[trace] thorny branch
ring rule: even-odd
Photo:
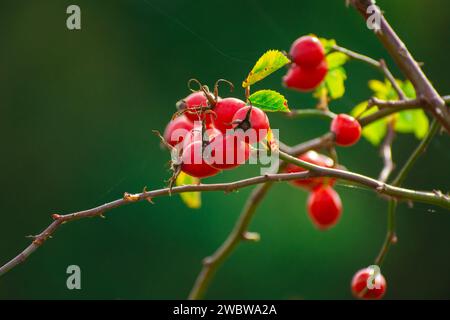
[[[406,46],[390,25],[379,9],[380,29],[374,33],[379,39],[403,73],[412,83],[417,93],[417,96],[422,98],[431,111],[448,133],[450,133],[450,113],[444,99],[440,96]],[[371,0],[348,0],[360,13],[366,19],[368,18],[367,7],[375,5],[375,1]]]
[[[0,268],[0,276],[19,264],[24,261],[48,239],[58,228],[61,224],[83,218],[103,215],[107,211],[129,203],[145,200],[150,200],[156,197],[161,196],[185,192],[200,191],[220,191],[231,192],[249,186],[266,182],[273,182],[286,181],[314,176],[327,176],[348,181],[354,182],[372,189],[381,194],[400,199],[422,202],[439,206],[450,209],[450,198],[442,193],[418,191],[414,190],[395,187],[366,176],[338,169],[321,167],[298,159],[280,150],[279,155],[282,160],[305,168],[309,170],[305,173],[288,173],[270,174],[226,183],[190,185],[161,189],[134,194],[125,194],[123,198],[91,209],[64,215],[51,215],[54,220],[44,231],[35,236],[33,242],[20,254]]]

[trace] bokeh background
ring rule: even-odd
[[[219,78],[226,78],[238,86],[261,53],[270,48],[287,49],[298,36],[309,33],[335,39],[342,45],[378,58],[385,57],[395,73],[400,75],[378,41],[355,11],[344,6],[344,1],[192,1],[118,0],[98,1],[78,0],[6,1],[0,2],[0,185],[0,264],[5,263],[30,243],[24,236],[37,233],[48,224],[52,213],[66,213],[92,207],[121,197],[124,193],[162,187],[169,175],[166,165],[169,157],[152,134],[151,129],[162,130],[174,111],[175,102],[188,94],[186,83],[192,76],[210,85]],[[216,249],[229,233],[251,189],[246,189],[234,194],[212,193],[204,195],[201,210],[191,210],[185,207],[178,196],[155,199],[155,205],[140,203],[117,209],[107,215],[106,219],[94,218],[65,225],[30,259],[0,279],[0,299],[44,299],[159,299],[186,298],[201,266],[201,260]],[[349,282],[355,271],[372,263],[385,236],[386,202],[367,190],[338,186],[344,205],[343,217],[337,227],[322,233],[313,227],[305,212],[306,193],[285,184],[279,184],[271,190],[256,215],[250,229],[261,233],[261,242],[241,244],[219,271],[206,297],[212,299],[350,299]],[[402,203],[398,210],[398,243],[391,251],[382,270],[388,281],[387,299],[450,298],[450,213],[444,209],[417,204],[412,209]],[[441,93],[449,94],[448,55],[450,49],[449,2],[445,0],[416,1],[406,0],[379,1],[390,21],[418,59],[425,62],[425,70]],[[406,182],[406,187],[448,190],[450,157],[448,136],[438,136],[431,144],[427,153],[421,158]],[[371,78],[381,79],[379,72],[357,61],[347,65],[348,76],[346,96],[331,105],[334,112],[347,112],[371,94],[366,83]],[[270,114],[270,120],[285,142],[294,144],[324,133],[329,124],[320,119],[290,120],[279,114]],[[364,140],[353,148],[339,149],[340,159],[349,169],[376,177],[382,165],[377,149]],[[288,97],[291,107],[306,108],[314,104],[310,96],[286,90],[280,86],[282,70],[256,86],[279,90]],[[418,142],[413,135],[399,135],[395,141],[394,160],[401,165]],[[82,31],[69,31],[66,27],[66,7],[71,4],[80,5],[82,13]],[[259,174],[256,166],[246,166],[211,178],[206,181],[230,181]],[[80,265],[82,272],[82,290],[66,289],[66,267],[72,264]],[[235,95],[242,98],[243,90],[236,90]],[[229,95],[225,86],[220,95]]]

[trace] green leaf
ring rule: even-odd
[[[395,127],[395,131],[402,133],[414,133],[417,139],[422,139],[428,131],[429,127],[429,121],[424,111],[420,109],[414,110],[407,110],[399,112],[396,117]]]
[[[336,69],[334,68],[340,67],[345,64],[348,60],[349,59],[347,55],[343,53],[339,52],[332,52],[326,56],[326,59],[328,67],[329,70]]]
[[[248,99],[252,105],[261,109],[268,112],[290,112],[286,98],[281,94],[275,91],[271,90],[260,90],[253,93]]]
[[[375,97],[385,100],[385,98],[386,100],[389,93],[390,87],[385,84],[387,83],[377,80],[370,80],[368,84],[369,88],[374,92]]]
[[[416,98],[416,93],[414,87],[410,81],[408,80],[407,80],[402,83],[400,83],[400,86],[403,91],[407,97],[412,99]]]
[[[336,46],[336,41],[333,39],[331,39],[319,38],[320,41],[323,47],[324,47],[325,53],[326,54],[331,51],[332,48],[335,44]]]
[[[369,141],[372,145],[377,146],[382,142],[386,134],[387,128],[387,124],[386,119],[383,118],[372,123],[368,125],[363,128],[362,133],[363,137]],[[364,101],[356,106],[351,112],[352,116],[356,117],[360,115],[367,107],[367,101]],[[364,112],[364,115],[369,115],[376,112],[379,108],[374,107]]]
[[[325,79],[325,83],[328,90],[329,94],[332,99],[336,99],[340,98],[344,95],[345,91],[345,87],[344,82],[346,78],[346,74],[345,69],[341,67],[336,68],[328,71],[328,72]]]
[[[243,82],[242,85],[245,88],[263,79],[269,75],[282,67],[287,64],[291,62],[283,53],[277,50],[269,50],[260,57],[247,77]]]
[[[201,193],[199,192],[183,192],[185,193],[180,193],[180,196],[182,200],[187,206],[188,207],[192,209],[197,209],[201,207]],[[186,185],[197,184],[199,183],[199,179],[191,176],[181,171],[177,178],[175,183],[177,186]]]

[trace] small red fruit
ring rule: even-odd
[[[189,120],[186,116],[182,115],[170,121],[166,127],[164,133],[164,140],[172,146],[175,146],[184,140],[185,137],[188,132],[193,129],[194,126],[193,122]]]
[[[290,68],[288,72],[283,78],[283,82],[285,86],[289,88],[294,89],[301,91],[310,91],[316,88],[324,79],[327,73],[328,69],[327,64],[325,60],[324,60],[315,67],[307,67],[299,65],[293,64]]]
[[[250,155],[250,150],[249,145],[245,143],[244,139],[241,135],[237,134],[227,134],[225,135],[218,135],[214,138],[212,140],[208,147],[210,151],[211,158],[209,164],[214,168],[223,170],[226,169],[231,169],[245,163],[248,159]]]
[[[214,122],[215,127],[225,133],[227,129],[232,129],[232,125],[233,117],[237,111],[245,106],[245,102],[239,99],[233,98],[225,98],[218,101],[213,109],[216,115]]]
[[[344,114],[338,114],[333,120],[331,124],[331,130],[335,135],[335,140],[337,145],[344,146],[349,146],[354,144],[360,139],[361,135],[361,126],[357,120],[351,116]]]
[[[293,42],[289,53],[293,61],[298,65],[306,67],[315,67],[323,61],[325,57],[325,51],[320,41],[317,37],[311,36],[302,36]]]
[[[253,106],[245,106],[237,111],[234,116],[232,120],[234,129],[242,129],[247,136],[245,138],[246,143],[252,144],[260,141],[264,139],[268,133],[270,128],[269,120],[265,112],[258,108]]]
[[[196,121],[202,121],[206,119],[206,125],[208,126],[212,123],[213,119],[213,115],[211,113],[207,113],[206,107],[209,105],[208,100],[205,95],[201,90],[196,92],[192,93],[185,98],[177,102],[177,107],[180,111],[185,110],[184,114],[185,114],[187,118],[193,122]]]
[[[334,161],[330,158],[324,155],[318,153],[314,151],[309,151],[297,157],[301,160],[320,166],[330,168],[334,166]],[[291,181],[291,183],[297,186],[305,188],[311,190],[317,187],[324,185],[328,185],[332,186],[336,180],[332,178],[322,177],[318,177],[316,178],[300,179]],[[291,173],[295,173],[307,171],[307,170],[301,167],[297,166],[293,164],[288,164],[285,171]]]
[[[315,189],[311,192],[308,198],[307,204],[307,208],[309,215],[316,226],[320,229],[324,230],[329,228],[335,225],[338,221],[341,215],[342,210],[342,206],[341,201],[339,196],[333,188],[329,186],[324,186]]]
[[[354,276],[351,283],[351,287],[353,295],[358,298],[363,299],[381,299],[385,293],[386,289],[386,281],[383,275],[380,273],[374,276],[375,269],[370,268],[365,268],[358,271]],[[368,281],[372,280],[371,284],[372,289],[369,289],[368,285]],[[373,277],[372,279],[368,278]]]
[[[181,170],[187,174],[191,176],[199,178],[203,178],[215,175],[221,171],[212,167],[206,163],[203,157],[203,141],[195,141],[184,148],[181,158]]]
[[[221,131],[213,127],[205,130],[203,130],[201,125],[197,126],[193,126],[195,127],[190,131],[188,133],[185,137],[183,143],[183,147],[187,147],[191,143],[199,141],[204,142],[204,145],[209,144],[212,139],[217,136],[222,135]]]

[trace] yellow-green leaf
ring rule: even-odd
[[[188,207],[193,209],[197,209],[201,207],[201,193],[199,192],[183,192],[185,193],[180,193],[180,196],[182,200],[186,205]],[[177,178],[175,183],[177,186],[186,185],[197,184],[199,183],[199,179],[191,176],[181,171]]]
[[[325,82],[330,98],[335,99],[341,98],[344,95],[345,91],[345,87],[344,82],[346,78],[346,76],[345,69],[341,67],[336,68],[328,71],[327,76],[326,74]]]
[[[349,59],[347,55],[343,53],[339,52],[332,52],[326,56],[327,66],[328,64],[328,69],[331,70],[335,68],[339,67],[345,64],[348,60]]]
[[[282,67],[287,64],[291,62],[283,53],[277,50],[269,50],[260,57],[247,77],[243,82],[242,85],[245,88],[263,79],[269,75]]]
[[[428,131],[429,127],[429,121],[425,113],[422,109],[416,109],[414,110],[407,110],[399,112],[396,116],[395,129],[397,132],[404,133],[414,133],[417,139],[422,139]]]
[[[373,91],[376,97],[380,99],[386,99],[389,89],[384,82],[377,80],[370,80],[368,84],[369,88]]]
[[[375,146],[378,146],[382,142],[387,130],[387,123],[385,118],[376,121],[368,125],[363,128],[362,133],[363,137],[369,141],[369,142]],[[367,107],[367,101],[364,101],[356,106],[351,112],[351,116],[359,116]],[[379,108],[374,107],[367,110],[363,115],[369,115],[376,112]]]
[[[332,48],[335,44],[336,46],[336,41],[334,39],[330,39],[320,38],[319,39],[321,43],[324,48],[326,54],[331,51]]]
[[[260,90],[253,93],[248,99],[252,105],[261,109],[268,112],[290,112],[286,98],[281,94],[275,91],[271,90]]]
[[[400,86],[407,97],[412,99],[416,98],[416,93],[414,87],[410,81],[408,80],[407,80],[402,83],[400,83]]]

